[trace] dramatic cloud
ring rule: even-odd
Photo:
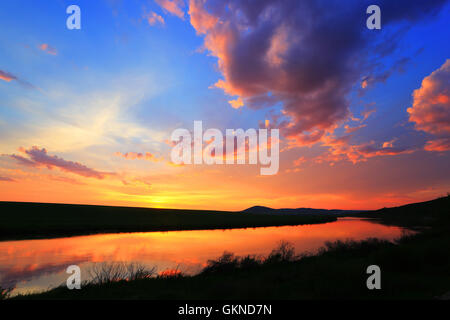
[[[156,13],[155,12],[151,12],[145,16],[146,19],[149,24],[149,25],[154,26],[158,24],[163,25],[165,24],[164,18]]]
[[[366,10],[371,1],[351,1],[344,6],[341,1],[277,1],[273,0],[247,1],[232,0],[227,2],[223,1],[190,0],[189,9],[190,21],[197,33],[204,36],[204,48],[218,59],[218,67],[224,77],[214,85],[237,99],[229,101],[233,108],[242,107],[241,103],[254,109],[282,104],[283,118],[277,125],[282,129],[283,135],[294,140],[298,145],[318,142],[349,117],[347,96],[354,86],[366,79],[366,86],[376,81],[384,81],[392,71],[386,71],[373,61],[394,51],[396,41],[385,41],[385,33],[368,31],[365,26]],[[432,1],[428,2],[399,0],[395,1],[377,1],[382,9],[384,30],[402,21],[402,27],[395,31],[398,38],[411,24],[438,12],[445,1]],[[406,58],[395,63],[395,69],[400,71],[407,62]],[[380,70],[378,74],[371,75],[374,69]]]
[[[110,173],[100,172],[96,170],[89,168],[81,163],[70,161],[65,160],[56,156],[51,156],[47,154],[47,150],[44,148],[41,149],[35,146],[30,149],[26,149],[22,148],[18,149],[23,153],[28,156],[28,158],[18,155],[10,155],[10,157],[14,159],[19,163],[23,165],[35,167],[39,167],[44,166],[49,169],[58,168],[63,171],[73,173],[81,176],[102,179]]]
[[[174,15],[182,19],[184,19],[185,12],[180,8],[184,7],[184,1],[182,0],[155,0],[156,3],[162,8],[166,11],[173,15]]]
[[[408,108],[409,120],[415,123],[416,129],[432,134],[440,139],[433,141],[429,141],[424,148],[429,151],[441,151],[450,150],[449,146],[450,134],[450,58],[442,66],[423,79],[421,87],[413,92],[413,102],[412,107]]]
[[[145,160],[152,161],[156,162],[160,160],[160,159],[156,157],[152,154],[149,152],[144,153],[128,152],[124,154],[120,152],[116,152],[115,155],[119,157],[122,157],[126,159],[133,160],[137,159],[140,160]]]
[[[39,46],[39,49],[47,53],[48,54],[53,55],[57,55],[57,50],[49,45],[45,43]]]

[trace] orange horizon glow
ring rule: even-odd
[[[222,2],[205,0],[173,1],[165,0],[147,1],[141,6],[125,1],[84,1],[82,10],[90,13],[80,30],[69,30],[63,19],[65,13],[60,3],[29,4],[22,0],[0,2],[2,46],[0,53],[0,201],[79,204],[161,208],[239,211],[256,205],[274,208],[301,208],[369,210],[430,200],[450,193],[450,43],[447,39],[450,2],[436,1],[425,4],[417,2],[400,9],[386,1],[386,20],[381,31],[370,31],[360,18],[365,14],[364,3],[333,2],[337,10],[330,10],[325,3],[312,1],[238,1],[228,10]],[[200,120],[204,130],[215,129],[225,135],[226,130],[279,130],[279,171],[273,175],[261,175],[261,168],[273,165],[249,165],[208,165],[174,164],[171,155],[175,142],[171,138],[176,128],[191,133]],[[204,137],[203,152],[219,154],[220,146],[204,151],[215,139]],[[42,26],[38,28],[30,18],[37,15]],[[250,150],[265,150],[259,136],[259,145]],[[91,19],[102,21],[88,28]]]

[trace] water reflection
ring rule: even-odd
[[[150,267],[156,266],[159,272],[178,267],[183,273],[194,274],[200,271],[209,259],[218,258],[225,250],[240,255],[267,255],[282,240],[291,242],[295,247],[296,253],[307,252],[314,252],[328,241],[351,239],[360,240],[371,237],[392,240],[400,236],[404,230],[397,227],[381,225],[368,220],[349,218],[342,218],[335,222],[315,225],[272,227],[245,229],[185,231],[109,234],[38,240],[10,241],[0,242],[0,286],[15,286],[14,293],[42,290],[64,283],[68,275],[64,272],[68,265],[77,264],[82,270],[82,277],[87,277],[87,271],[93,263],[123,261],[140,263]]]

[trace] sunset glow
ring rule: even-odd
[[[11,201],[92,204],[168,208],[240,210],[256,205],[274,207],[309,207],[329,209],[374,209],[433,199],[450,191],[450,32],[450,6],[444,1],[433,1],[417,10],[384,6],[387,14],[381,30],[368,30],[365,24],[367,1],[353,1],[322,8],[318,1],[291,9],[281,1],[268,4],[246,5],[234,0],[227,6],[219,1],[190,0],[184,1],[156,0],[136,4],[132,1],[77,1],[82,13],[81,30],[69,30],[65,25],[67,1],[40,2],[4,1],[0,4],[0,137],[0,201]],[[277,175],[262,176],[256,165],[175,165],[171,160],[171,133],[178,128],[192,129],[195,120],[201,120],[206,128],[235,129],[263,128],[280,130],[280,165]],[[318,8],[334,12],[330,23],[327,15],[311,17]]]

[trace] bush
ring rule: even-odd
[[[4,288],[0,287],[0,300],[4,300],[8,298],[9,297],[11,292],[12,292],[13,288]]]
[[[295,249],[292,243],[285,241],[281,241],[278,246],[278,247],[273,250],[272,251],[268,256],[265,261],[266,263],[287,262],[295,260]]]
[[[222,256],[215,260],[208,260],[207,265],[202,271],[202,273],[229,273],[238,270],[249,270],[257,268],[264,264],[293,261],[296,259],[294,246],[290,243],[283,240],[266,258],[257,257],[253,255],[249,255],[242,257],[238,257],[229,252],[224,252]]]
[[[235,257],[233,253],[227,252],[225,251],[221,257],[220,257],[216,260],[208,260],[207,265],[203,270],[202,273],[230,272],[236,270],[239,266],[239,258]]]

